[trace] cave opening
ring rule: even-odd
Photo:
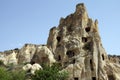
[[[76,54],[72,51],[67,51],[66,55],[70,58],[74,56]]]
[[[59,41],[60,43],[61,38],[59,35],[57,38],[58,43]]]
[[[79,78],[78,77],[74,77],[74,80],[79,80]]]
[[[104,54],[102,54],[102,58],[104,61]]]
[[[61,56],[59,54],[58,56],[58,61],[60,61],[61,60]]]
[[[90,27],[86,27],[85,30],[86,32],[90,32]]]
[[[92,77],[92,80],[96,80],[96,77]]]
[[[82,37],[82,42],[87,42],[88,40],[86,37]]]
[[[93,62],[90,58],[90,66],[92,72],[94,70],[93,66]]]

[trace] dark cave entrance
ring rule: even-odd
[[[90,32],[90,27],[86,27],[85,30],[86,32]]]
[[[104,54],[102,54],[102,58],[104,61],[105,57],[104,59]]]
[[[92,59],[90,59],[90,66],[92,72],[94,70],[93,63]]]
[[[76,54],[72,51],[67,51],[66,55],[70,58],[74,56]]]
[[[60,43],[61,38],[59,35],[57,38],[58,43],[59,41]]]
[[[96,77],[92,77],[92,80],[96,80]]]
[[[74,80],[79,80],[79,78],[78,77],[74,77]]]
[[[82,37],[82,42],[87,42],[88,40],[86,37]]]

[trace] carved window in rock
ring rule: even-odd
[[[108,80],[116,80],[113,75],[108,75]]]
[[[88,41],[89,40],[85,37],[82,37],[82,42],[84,42],[84,43]]]
[[[90,59],[90,66],[92,72],[94,70],[93,63],[92,59]]]
[[[74,65],[76,61],[74,58],[72,62]]]
[[[58,43],[59,41],[60,43],[61,38],[59,35],[57,38]]]
[[[92,80],[96,80],[96,77],[92,77]]]
[[[58,61],[61,61],[61,57],[62,56],[58,55]]]
[[[74,51],[67,51],[66,55],[70,58],[74,56],[75,55]]]
[[[90,32],[91,27],[90,29],[90,27],[86,27],[85,30],[86,32]]]
[[[104,54],[102,54],[102,60],[106,59],[104,58]]]
[[[79,80],[79,78],[78,77],[74,77],[74,80]]]

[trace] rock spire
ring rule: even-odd
[[[69,80],[120,80],[120,77],[117,75],[120,75],[120,64],[119,66],[116,64],[111,64],[108,59],[108,57],[102,45],[98,29],[98,21],[96,20],[94,21],[90,18],[89,18],[85,7],[83,3],[81,3],[76,6],[76,9],[74,13],[69,15],[65,18],[61,18],[60,22],[58,26],[59,27],[53,27],[50,31],[49,37],[47,43],[48,48],[54,53],[55,58],[64,68],[64,70],[66,70],[70,73]]]

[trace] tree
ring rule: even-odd
[[[50,67],[50,66],[45,65],[43,66],[43,70],[36,71],[35,75],[32,77],[32,80],[66,80],[68,76],[68,73],[66,72],[60,72],[60,66],[59,66],[55,64],[54,65]]]
[[[11,80],[25,80],[26,79],[25,75],[25,71],[21,70],[17,70],[19,71],[16,70],[15,71],[11,71],[10,73],[11,77]]]
[[[0,68],[0,80],[11,80],[11,77],[9,73],[5,68],[1,67]]]
[[[9,71],[5,68],[4,67],[0,67],[0,80],[25,80],[25,72],[23,70],[19,70]]]

